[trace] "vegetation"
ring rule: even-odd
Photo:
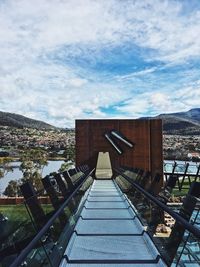
[[[11,180],[6,188],[4,192],[4,195],[9,196],[20,196],[21,194],[19,187],[20,185],[21,184],[27,181],[30,181],[33,185],[36,191],[38,191],[42,189],[43,188],[42,183],[41,181],[43,168],[48,164],[47,159],[47,153],[44,151],[40,149],[28,149],[24,151],[20,160],[21,161],[20,170],[22,171],[23,175],[22,179],[16,180]]]
[[[65,151],[63,155],[65,159],[66,158],[67,161],[70,161],[75,162],[75,146],[74,144],[70,144],[71,145],[68,145],[66,150]]]
[[[7,217],[10,221],[21,221],[30,220],[29,216],[26,209],[25,205],[21,204],[17,205],[0,205],[0,213]]]
[[[179,191],[178,186],[177,184],[176,186],[173,190],[173,192],[172,192],[174,197],[181,197],[187,195],[188,191],[190,187],[190,184],[189,179],[185,179],[182,187],[181,191]],[[194,179],[195,178],[191,178],[191,183]]]
[[[44,168],[48,163],[47,158],[48,160],[48,151],[44,149],[38,148],[24,148],[21,151],[21,156],[19,160],[21,161],[20,169],[24,176],[17,180],[10,180],[3,194],[7,196],[12,197],[21,196],[20,186],[23,182],[30,181],[33,185],[37,192],[44,189],[41,182],[42,174]],[[69,144],[64,152],[63,159],[65,155],[66,161],[61,168],[60,171],[66,170],[70,168],[74,165],[75,153],[75,148],[73,144]],[[4,177],[7,172],[12,170],[9,164],[14,159],[10,157],[4,158],[0,157],[0,178]],[[42,195],[42,190],[41,193]]]
[[[179,135],[199,135],[200,133],[200,108],[196,108],[190,110],[186,112],[173,113],[169,114],[162,114],[156,117],[163,119],[163,129],[166,134]]]
[[[16,127],[23,128],[23,127],[39,129],[51,129],[55,128],[55,127],[44,122],[36,120],[31,119],[21,115],[5,112],[1,112],[0,110],[0,125]]]
[[[73,144],[69,144],[71,145],[68,145],[66,150],[64,151],[63,155],[66,160],[66,162],[64,162],[61,166],[59,170],[61,172],[65,171],[71,168],[75,165],[75,145]]]
[[[14,205],[0,205],[0,214],[2,214],[8,218],[8,220],[13,221],[18,221],[22,222],[23,221],[30,221],[30,217],[24,204],[20,204],[16,205],[12,204]],[[53,209],[53,208],[51,204],[43,204],[41,205],[45,213],[46,214],[50,213]]]
[[[63,163],[60,168],[59,171],[62,172],[63,172],[70,169],[71,167],[72,169],[73,163],[72,161],[68,161],[64,163]]]
[[[1,222],[3,231],[0,232],[0,251],[2,250],[11,248],[11,254],[14,247],[17,246],[18,242],[23,242],[28,239],[34,237],[35,233],[35,228],[33,224],[29,214],[24,204],[19,204],[21,205],[1,205],[0,208],[0,213],[1,219],[5,219]],[[52,205],[43,205],[44,207],[43,208],[46,214],[50,213],[53,209]]]
[[[9,181],[8,185],[5,190],[4,193],[4,195],[11,197],[21,196],[21,192],[19,187],[20,185],[20,180],[13,180]]]
[[[4,177],[4,176],[7,172],[12,171],[12,167],[8,164],[13,160],[9,157],[0,157],[0,178]]]
[[[34,187],[37,191],[42,189],[42,181],[41,183],[42,176],[42,172],[45,166],[48,164],[47,159],[47,153],[44,151],[40,149],[29,149],[25,151],[24,152],[20,160],[21,161],[20,170],[21,170],[23,174],[23,178],[21,180],[22,183],[28,181],[30,181],[33,185]]]

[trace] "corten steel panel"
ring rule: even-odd
[[[98,156],[98,152],[102,151],[103,152],[110,152],[111,162],[113,166],[116,166],[116,162],[118,162],[118,156],[118,155],[114,150],[106,139],[105,140],[104,133],[105,133],[110,130],[118,128],[118,124],[117,121],[101,120],[93,120],[91,124],[91,120],[90,123],[89,143],[90,157],[92,164],[92,166],[96,166],[97,156]],[[118,165],[118,163],[117,163],[117,167]]]
[[[151,162],[151,168],[152,176],[153,176],[157,173],[163,173],[163,150],[161,149],[163,146],[163,136],[160,132],[160,129],[162,129],[162,120],[151,120],[150,123],[150,140]],[[162,179],[159,186],[158,184],[157,191],[158,193],[163,184],[163,180]],[[157,160],[160,159],[162,160]]]
[[[150,158],[149,149],[149,140],[150,134],[149,121],[147,120],[126,120],[124,121],[120,121],[119,126],[119,132],[123,134],[125,136],[130,140],[135,143],[135,145],[133,149],[127,149],[126,145],[123,145],[122,147],[125,153],[120,157],[120,165],[133,167],[134,166],[147,170],[149,169]]]
[[[76,141],[76,161],[81,159],[82,165],[84,162],[84,161],[88,161],[89,155],[89,140],[88,136],[89,128],[89,121],[83,121],[79,120],[77,124],[77,120],[76,122],[76,132],[78,128],[78,134],[75,135]],[[79,144],[78,146],[77,148],[77,144]],[[81,165],[81,164],[77,164],[80,165]]]
[[[136,167],[145,170],[153,171],[153,174],[158,173],[162,174],[163,170],[162,163],[163,165],[162,148],[162,120],[76,120],[76,165],[87,164],[92,168],[96,166],[98,152],[102,151],[110,153],[111,161],[113,167],[125,166]],[[105,138],[104,133],[114,129],[118,131],[135,144],[134,148],[130,148],[118,140],[113,138],[115,141],[124,152],[122,155],[119,155]]]

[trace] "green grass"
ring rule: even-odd
[[[26,221],[30,221],[30,218],[26,208],[23,204],[19,204],[21,205],[0,205],[0,213],[1,213],[5,216],[11,221],[22,221],[20,222]],[[44,211],[45,214],[47,214],[53,210],[53,209],[52,205],[48,204],[43,204],[42,207]]]
[[[1,205],[0,208],[0,213],[1,213],[9,219],[9,220],[14,221],[24,221],[30,218],[28,214],[25,206],[23,205]]]
[[[173,193],[175,197],[182,196],[188,195],[186,194],[188,193],[190,186],[190,184],[188,179],[185,179],[182,187],[181,191],[179,191],[178,186],[178,184],[176,184],[176,188],[174,190],[173,188]],[[194,181],[194,178],[191,178],[191,182]]]

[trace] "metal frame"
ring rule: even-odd
[[[84,176],[78,184],[78,185],[75,189],[60,207],[45,225],[36,235],[33,239],[19,255],[9,267],[16,267],[20,266],[26,258],[30,252],[41,239],[45,233],[49,230],[50,227],[63,211],[64,209],[79,190],[90,175],[94,173],[94,169]],[[164,211],[171,215],[175,219],[186,229],[196,237],[200,239],[200,229],[192,225],[177,213],[172,210],[153,195],[148,192],[136,183],[130,178],[121,171],[123,170],[114,169],[115,172],[119,174],[127,180],[134,188],[140,192]],[[124,261],[118,260],[100,260],[96,261],[92,260],[88,262],[88,261],[81,260],[81,261],[74,260],[68,262],[75,263],[113,263],[146,263],[151,261],[139,260],[122,260]],[[104,218],[106,219],[99,218],[95,218],[95,220],[102,220],[117,219],[115,218]],[[160,260],[160,256],[151,262],[156,263]],[[120,218],[123,220],[132,220],[135,218]],[[93,220],[89,218],[82,218],[82,216],[78,216],[84,220]],[[63,257],[67,260],[67,256]]]
[[[181,216],[177,213],[170,209],[167,205],[163,203],[158,199],[156,197],[149,193],[141,187],[136,183],[132,181],[129,177],[122,172],[117,169],[114,169],[116,173],[120,174],[122,176],[135,188],[144,195],[150,200],[163,210],[173,217],[178,222],[182,225],[183,225],[185,229],[186,229],[190,232],[196,237],[200,239],[200,229],[199,229],[191,224],[187,221]]]
[[[128,147],[133,148],[134,144],[125,137],[120,133],[118,131],[114,130],[111,131],[111,135],[112,135],[117,138],[117,139],[121,141],[128,146]]]
[[[120,156],[123,152],[119,146],[113,141],[109,133],[105,133],[104,136],[113,147],[117,152]]]
[[[49,220],[44,226],[36,235],[33,239],[19,255],[10,266],[11,267],[19,267],[23,262],[26,258],[30,252],[38,242],[40,242],[41,239],[45,233],[46,233],[53,223],[63,211],[73,197],[78,191],[82,186],[89,176],[93,173],[95,169],[92,170],[92,171],[88,173],[78,186],[65,201],[60,207]]]

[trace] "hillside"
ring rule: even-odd
[[[153,117],[146,117],[145,119],[159,118],[163,120],[163,129],[165,134],[184,135],[200,135],[200,108],[196,108],[190,110],[186,112],[182,112],[165,114],[161,114],[157,116]],[[0,111],[0,126],[9,126],[13,127],[22,128],[26,127],[27,128],[44,129],[48,130],[49,129],[55,129],[57,128],[53,126],[42,121],[31,119],[21,115],[11,113],[3,112]]]
[[[173,113],[167,114],[161,114],[153,118],[159,118],[163,119],[163,127],[164,133],[169,134],[188,135],[200,135],[200,108],[195,108],[197,109],[192,109],[186,112]]]
[[[44,129],[48,130],[49,129],[55,129],[55,127],[42,121],[31,119],[24,116],[12,113],[4,112],[0,111],[0,126],[9,126],[13,127],[22,128],[26,127],[27,128]]]

